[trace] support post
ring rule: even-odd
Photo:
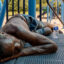
[[[18,0],[18,14],[20,14],[20,8],[19,10],[20,0]]]
[[[57,15],[59,15],[59,0],[57,0]]]
[[[6,0],[6,24],[8,21],[8,0]]]
[[[50,7],[50,23],[53,18],[53,11],[51,9]],[[52,8],[53,6],[54,0],[52,0],[50,4],[51,4]]]
[[[25,0],[23,0],[23,14],[25,14]]]
[[[62,1],[61,4],[61,18],[64,23],[64,1]]]
[[[49,6],[47,4],[47,23],[49,20]]]
[[[4,19],[6,8],[6,0],[4,0],[2,8],[0,15],[0,27],[1,29],[2,25]]]
[[[36,17],[36,0],[28,0],[29,6],[28,4],[29,15],[33,17]]]
[[[40,22],[42,20],[41,15],[42,17],[42,5],[41,1],[43,0],[40,0]]]
[[[49,20],[49,6],[47,4],[47,23]]]
[[[0,1],[0,13],[2,9],[2,4],[1,0]]]
[[[14,16],[14,0],[12,0],[12,16]]]

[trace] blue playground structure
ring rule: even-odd
[[[53,8],[50,4],[48,0],[47,1],[47,3],[48,5],[56,16],[63,25],[64,27],[64,24],[62,20],[57,14]],[[61,4],[62,4],[62,3],[61,2]],[[63,10],[63,12],[64,12],[64,11]]]
[[[64,20],[64,14],[63,16],[64,10],[64,4],[63,6],[64,2],[61,0],[57,0],[57,3],[56,0],[52,0],[50,3],[51,7],[54,8],[54,11],[57,7],[57,9],[56,12],[58,17],[60,14],[61,13],[61,20],[64,21],[63,18]],[[49,22],[51,22],[53,18],[54,20],[55,15],[51,8],[50,9],[49,5],[47,5],[47,11],[46,11],[42,13],[41,12],[41,17],[44,16],[47,12],[47,17],[40,18],[42,19],[47,19],[47,22],[51,21]],[[54,3],[58,4],[56,5],[56,8],[54,6]],[[59,3],[61,3],[61,6],[59,6]],[[43,8],[41,8],[41,11],[43,11]],[[39,14],[38,19],[40,16]],[[61,10],[61,12],[59,11]],[[61,9],[60,9],[60,8],[61,8]]]
[[[48,4],[47,7],[47,22],[49,22],[50,20],[50,23],[53,18],[53,10],[52,12],[51,8],[49,8]],[[53,8],[53,6],[54,0],[52,0],[50,4]],[[50,10],[50,14],[49,12]]]
[[[62,5],[61,3],[61,18],[64,23],[64,2],[62,1],[61,0]]]
[[[1,0],[0,1],[0,13],[2,9],[2,4]]]
[[[64,2],[61,0],[57,0],[57,15],[59,16],[60,9],[61,7],[61,20],[64,21]],[[47,22],[50,21],[51,22],[53,18],[53,14],[54,14],[50,7],[47,5]],[[56,1],[52,0],[50,4],[53,8],[53,3]],[[61,4],[61,6],[59,8],[59,1]]]
[[[3,23],[4,17],[5,16],[5,11],[6,11],[6,0],[4,0],[4,2],[2,7],[2,3],[1,0],[0,0],[0,27],[2,27],[2,23]],[[36,0],[29,0],[29,15],[31,15],[31,16],[36,17]],[[14,8],[12,7],[13,8],[12,11],[13,11],[13,15],[14,15]],[[20,1],[18,0],[18,1]],[[25,0],[24,0],[25,1]],[[13,2],[12,2],[13,3]],[[18,5],[19,5],[19,4]],[[14,6],[14,5],[13,5]],[[25,8],[25,7],[24,7]],[[19,9],[18,10],[19,10]],[[19,11],[18,12],[19,12]]]
[[[3,5],[2,4],[1,0],[0,1],[0,27],[1,29],[2,25],[4,19],[6,7],[6,0],[4,0]]]
[[[34,16],[32,17],[36,17],[36,0],[29,0],[28,4],[29,2],[29,8],[28,6],[29,10],[29,15]]]
[[[29,15],[34,16],[32,17],[36,17],[36,0],[28,0],[29,7],[28,5],[28,11]],[[2,25],[5,13],[5,10],[8,12],[8,9],[7,11],[8,7],[6,9],[6,0],[4,0],[3,5],[2,4],[1,0],[0,1],[0,18],[1,22],[0,23],[0,28]],[[50,7],[47,5],[47,23],[49,20],[51,22],[53,18],[53,14],[54,14]],[[64,2],[61,0],[61,18],[63,22],[64,20],[64,13],[63,15],[64,11]],[[59,1],[60,0],[57,0],[57,15],[59,15],[59,3],[58,5]],[[23,0],[23,14],[25,14],[25,0]],[[14,15],[14,4],[12,4],[12,15]],[[40,16],[40,21],[42,18],[41,17],[43,13],[43,16],[46,12],[42,13],[42,10],[39,11],[41,12],[39,18]],[[52,0],[50,3],[51,6],[53,7],[54,0]],[[18,14],[19,12],[19,0],[18,1]],[[40,9],[42,9],[41,4],[40,5]],[[14,0],[12,0],[12,3],[14,3]],[[7,14],[7,20],[8,18],[8,13]],[[40,1],[41,3],[41,0]]]

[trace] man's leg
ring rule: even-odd
[[[2,56],[2,59],[0,58],[0,62],[4,62],[4,61],[7,61],[21,56],[34,55],[34,54],[36,55],[36,54],[50,54],[50,53],[55,53],[57,51],[57,47],[55,43],[44,36],[42,36],[36,33],[33,33],[33,32],[31,34],[35,35],[35,36],[37,36],[37,38],[34,38],[29,40],[27,39],[28,42],[30,42],[30,44],[32,44],[33,45],[33,47],[28,47],[28,48],[22,48],[23,47],[23,42],[20,43],[20,40],[16,39],[16,38],[7,34],[4,33],[3,34],[1,34],[0,39],[1,42],[0,42],[0,54],[2,50],[4,53],[2,53],[3,54],[3,56],[2,55],[0,57]],[[11,56],[9,56],[11,51],[11,52],[12,55]],[[30,38],[34,37],[34,36],[30,36]],[[3,56],[8,56],[3,58]],[[29,36],[30,34],[27,35]],[[27,37],[28,39],[29,37]],[[32,41],[32,40],[34,40],[34,41]],[[22,34],[22,31],[21,31]],[[26,36],[23,36],[26,37]],[[25,32],[25,33],[27,33]],[[32,43],[32,42],[34,42]],[[5,46],[5,45],[7,45]],[[30,41],[31,40],[31,41]]]
[[[33,54],[50,54],[50,53],[55,53],[57,51],[57,49],[58,48],[55,42],[52,41],[52,40],[49,39],[46,37],[37,33],[32,32],[29,30],[28,26],[26,27],[24,26],[26,23],[25,24],[23,20],[21,21],[21,19],[19,19],[19,21],[18,21],[18,18],[17,18],[17,21],[16,18],[14,20],[12,19],[11,21],[12,21],[11,23],[8,23],[2,28],[2,31],[6,32],[7,33],[12,35],[18,38],[18,39],[21,39],[27,42],[29,42],[33,47],[24,48],[21,50],[21,52],[19,52],[19,54],[14,55],[12,57],[9,57],[10,58],[4,59],[4,61],[19,57],[19,56],[25,56],[25,55],[33,55]],[[18,22],[20,22],[19,24]],[[3,60],[1,62],[3,62]],[[16,21],[14,22],[14,21]],[[21,22],[20,21],[21,21]]]
[[[11,56],[15,54],[18,54],[24,46],[23,41],[22,41],[18,39],[17,38],[5,33],[1,32],[0,33],[0,59],[5,58]]]
[[[21,28],[20,26],[17,26],[15,25],[16,29],[14,27],[9,25],[6,29],[3,30],[6,31],[7,33],[12,34],[12,33],[10,33],[10,32],[13,32],[11,30],[18,30],[14,32],[16,34],[13,34],[14,36],[16,36],[17,38],[24,40],[24,41],[29,42],[31,45],[35,46],[34,48],[35,48],[35,51],[34,52],[32,52],[32,55],[35,52],[38,51],[37,53],[34,54],[37,54],[40,53],[40,54],[49,54],[49,53],[53,53],[57,51],[57,46],[56,43],[46,37],[37,33],[32,32],[28,30],[25,30],[26,28],[25,29],[24,28]],[[33,48],[28,48],[26,50],[29,50],[30,51],[30,53],[28,53],[28,55],[31,53],[31,51],[33,51]],[[9,27],[13,27],[12,29],[9,30]],[[8,31],[7,31],[7,28],[8,28]],[[20,30],[19,27],[20,27]],[[10,31],[10,32],[9,32]]]
[[[19,18],[13,18],[12,20],[10,20],[10,23],[7,23],[2,29],[3,31],[16,37],[19,39],[26,41],[26,42],[29,42],[30,44],[34,46],[39,46],[40,47],[41,46],[42,47],[42,46],[45,46],[46,47],[45,50],[47,52],[48,49],[49,53],[52,53],[57,51],[57,46],[55,42],[53,42],[53,41],[42,35],[39,34],[37,33],[32,32],[29,30],[28,25],[24,21]],[[43,51],[42,54],[45,52]],[[47,45],[49,46],[47,47]],[[49,49],[51,49],[49,50]],[[26,27],[27,26],[27,27]],[[38,47],[37,47],[38,48]],[[47,48],[47,49],[46,49]],[[42,49],[43,50],[43,49]],[[40,53],[41,53],[41,52]]]

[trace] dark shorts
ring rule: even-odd
[[[43,30],[45,29],[43,28],[38,29],[38,23],[40,22],[33,17],[28,15],[23,14],[22,16],[24,16],[27,21],[30,31],[32,31],[36,32],[40,34],[42,34],[46,31]]]

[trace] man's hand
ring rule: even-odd
[[[49,36],[52,32],[52,31],[49,27],[45,27],[44,30],[44,34],[45,36]]]
[[[44,34],[48,35],[49,34],[50,35],[53,31],[54,25],[46,22],[43,22],[45,27],[46,28],[44,28],[46,33]],[[60,30],[57,31],[61,34],[62,34],[64,33]]]
[[[54,25],[46,22],[43,22],[44,26],[47,27],[51,28],[53,30]]]

